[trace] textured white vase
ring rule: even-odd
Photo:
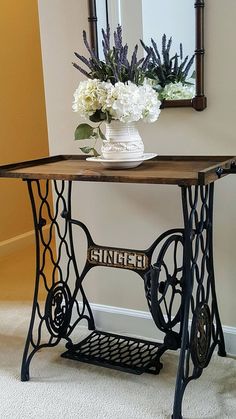
[[[144,145],[137,128],[135,123],[125,123],[115,120],[110,123],[110,124],[106,123],[106,142],[104,139],[101,151],[102,155],[104,159],[118,160],[121,159],[138,159],[142,157],[144,153]]]

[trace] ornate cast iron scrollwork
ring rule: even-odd
[[[180,322],[181,315],[182,295],[183,273],[183,236],[179,234],[174,234],[166,239],[160,250],[157,260],[146,275],[145,278],[145,289],[148,305],[153,318],[158,328],[169,335],[168,336],[165,341],[168,342],[168,346],[179,347],[179,341],[178,334],[171,330]],[[168,268],[166,259],[168,258],[170,252],[173,260],[172,269]]]
[[[32,357],[40,348],[56,346],[63,337],[71,343],[71,335],[77,324],[83,319],[87,320],[90,329],[95,329],[93,315],[82,286],[82,279],[79,273],[75,256],[71,225],[69,223],[67,218],[71,212],[71,182],[42,180],[27,180],[29,194],[31,202],[34,221],[36,244],[36,274],[35,291],[31,319],[22,362],[21,378],[23,382],[29,379],[29,367]],[[47,292],[45,307],[40,301],[39,293]],[[53,193],[53,209],[49,202]],[[80,292],[80,304],[76,301]],[[48,271],[47,262],[49,262],[50,268]],[[70,278],[70,289],[68,283]],[[75,315],[71,316],[74,310]]]
[[[68,285],[61,282],[57,282],[49,291],[46,301],[45,310],[45,319],[49,333],[53,336],[62,336],[66,334],[66,330],[70,322],[71,314],[71,294]]]
[[[183,292],[184,298],[181,339],[181,348],[175,396],[173,419],[177,419],[182,418],[182,401],[184,392],[188,383],[192,380],[197,378],[201,375],[203,370],[209,363],[213,352],[216,346],[219,345],[219,355],[225,356],[225,351],[224,338],[218,310],[215,288],[213,257],[212,230],[212,222],[214,183],[207,185],[182,187],[182,197],[184,221],[184,273]],[[189,332],[189,318],[193,315],[191,334]]]
[[[203,369],[207,366],[211,337],[211,318],[209,306],[206,304],[200,304],[195,311],[193,317],[191,330],[190,347],[192,360],[195,367]]]

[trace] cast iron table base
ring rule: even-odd
[[[209,362],[215,348],[218,344],[220,355],[226,356],[223,334],[216,300],[212,248],[212,216],[214,183],[205,186],[181,187],[184,219],[184,229],[171,229],[164,233],[146,250],[125,249],[102,246],[95,244],[86,226],[79,221],[71,218],[72,181],[53,181],[55,214],[51,214],[49,202],[50,181],[27,180],[33,210],[37,245],[37,276],[32,318],[22,364],[22,381],[29,380],[29,365],[34,354],[43,347],[54,346],[63,338],[67,340],[68,351],[62,355],[68,358],[92,363],[136,373],[149,372],[158,374],[162,366],[160,358],[166,350],[174,350],[181,349],[177,380],[173,418],[180,418],[183,394],[189,381],[198,378]],[[135,271],[143,280],[145,293],[150,311],[156,325],[165,335],[162,345],[126,337],[96,331],[92,311],[82,286],[83,281],[89,270],[97,266],[113,267]],[[81,274],[78,270],[73,235],[73,228],[82,228],[86,235],[88,244],[87,259]],[[82,319],[88,320],[88,328],[95,331],[81,343],[73,343],[71,337],[73,331]],[[49,281],[44,274],[46,257],[50,257],[53,266],[52,277]],[[47,293],[45,307],[41,307],[38,297],[38,288],[43,284]],[[76,278],[73,290],[68,283],[72,269]],[[46,219],[50,219],[50,229],[47,239],[43,227],[46,223]],[[53,249],[52,242],[54,232],[57,232],[57,254]],[[48,342],[42,342],[41,336],[45,327],[49,334]],[[62,255],[68,260],[63,271],[60,265]],[[166,261],[172,255],[172,271],[168,267]],[[191,312],[193,319],[189,329],[189,316]],[[158,254],[153,261],[153,253]],[[72,316],[74,309],[78,313]]]
[[[22,381],[29,381],[29,369],[31,361],[36,352],[42,348],[55,346],[65,338],[67,351],[61,356],[138,374],[145,372],[158,374],[162,368],[161,357],[166,350],[180,350],[179,362],[176,384],[173,414],[174,419],[182,419],[182,401],[187,384],[200,376],[209,363],[214,350],[218,345],[218,355],[226,356],[224,338],[217,303],[213,262],[212,223],[214,184],[215,176],[219,177],[226,173],[236,172],[234,161],[227,161],[224,166],[207,172],[204,168],[197,178],[168,180],[179,185],[181,190],[184,226],[167,231],[160,235],[148,249],[141,250],[103,246],[95,243],[87,227],[81,222],[73,218],[71,203],[73,182],[64,175],[47,176],[39,174],[33,178],[33,174],[29,176],[27,171],[22,174],[21,168],[25,163],[21,164],[19,171],[21,177],[27,181],[33,214],[36,240],[36,280],[31,319],[22,362],[21,377]],[[88,272],[98,266],[132,270],[137,273],[143,282],[145,294],[150,311],[157,328],[164,333],[163,344],[97,331],[90,305],[83,288],[83,282]],[[79,274],[74,240],[74,229],[83,229],[87,240],[87,257],[83,268]],[[92,333],[81,342],[73,342],[73,333],[81,320],[86,320]],[[85,180],[96,179],[99,173],[80,170]],[[46,278],[45,265],[49,259],[51,266],[51,275]],[[39,294],[43,289],[46,293],[45,303],[40,303]],[[137,182],[135,176],[142,176],[142,171],[134,171],[133,180]],[[52,212],[50,204],[52,191],[54,200],[54,211]],[[150,172],[150,179],[153,179],[152,163],[149,162]],[[166,179],[160,177],[156,183],[165,183]],[[14,166],[11,171],[15,177]],[[127,178],[125,173],[124,178],[126,183]],[[188,320],[192,317],[191,325]],[[106,173],[102,174],[106,180]]]

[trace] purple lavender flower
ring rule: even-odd
[[[143,83],[145,76],[145,72],[148,66],[148,63],[151,58],[151,53],[149,52],[146,57],[139,60],[137,58],[138,47],[136,44],[130,62],[128,58],[128,44],[123,45],[122,32],[122,28],[119,24],[114,34],[114,46],[111,48],[110,29],[108,26],[106,30],[102,29],[102,44],[104,56],[104,60],[100,60],[99,58],[88,42],[86,31],[83,31],[83,38],[85,46],[89,54],[89,58],[87,58],[78,53],[75,53],[76,57],[89,69],[87,70],[83,69],[80,65],[73,63],[74,67],[78,69],[83,74],[92,79],[96,78],[102,81],[109,81],[114,84],[119,81],[126,83],[129,81],[136,83],[138,85]]]
[[[178,56],[177,52],[171,59],[170,57],[170,53],[172,42],[172,36],[168,40],[165,33],[162,38],[161,53],[160,55],[156,42],[151,38],[151,46],[146,46],[142,40],[141,43],[147,55],[142,65],[142,69],[145,73],[146,70],[149,78],[157,81],[155,82],[163,88],[168,84],[171,83],[179,82],[183,84],[192,84],[186,81],[189,71],[194,61],[195,54],[189,59],[187,55],[183,60],[183,47],[181,42]]]

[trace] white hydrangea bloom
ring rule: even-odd
[[[159,99],[158,100],[158,95],[149,83],[150,82],[145,82],[143,86],[140,86],[139,90],[140,98],[142,99],[143,105],[142,118],[144,122],[146,122],[150,123],[155,122],[158,118],[161,111],[160,108],[161,103]]]
[[[123,122],[132,122],[140,120],[142,115],[142,110],[140,102],[139,87],[129,81],[127,85],[121,82],[117,82],[115,85],[108,89],[107,94],[106,109],[108,110],[110,115],[115,119],[117,119]]]
[[[185,85],[180,82],[176,83],[171,83],[165,86],[163,90],[161,92],[161,98],[163,99],[170,100],[191,99],[192,99],[195,93],[195,86],[189,85]]]
[[[88,117],[94,114],[96,110],[100,110],[105,113],[108,112],[112,119],[119,120],[126,123],[142,120],[146,122],[152,122],[156,121],[160,113],[160,102],[157,94],[148,82],[145,81],[144,86],[138,86],[130,81],[127,83],[117,82],[114,86],[109,82],[103,82],[95,79],[81,82],[78,88],[74,94],[73,110],[80,113],[81,117]]]
[[[158,96],[151,86],[146,83],[142,86],[138,86],[131,82],[126,83],[118,82],[113,86],[109,86],[106,103],[103,110],[107,110],[112,117],[123,122],[135,122],[143,119],[146,122],[152,122],[156,121],[159,115],[161,102],[158,100]]]
[[[104,85],[105,83],[100,81],[96,79],[90,79],[85,81],[80,82],[80,83],[74,94],[74,101],[72,106],[73,112],[79,112],[82,117],[88,117],[94,114],[95,112],[103,107],[106,99],[106,89]]]

